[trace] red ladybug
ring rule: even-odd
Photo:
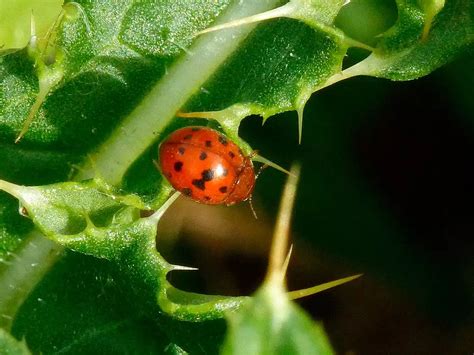
[[[209,204],[223,204],[230,205],[247,200],[251,196],[255,183],[255,174],[251,159],[243,154],[239,147],[220,132],[206,127],[186,127],[173,132],[162,142],[159,148],[159,169],[176,190],[198,202]]]

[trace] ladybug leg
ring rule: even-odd
[[[249,203],[252,213],[256,220],[258,217],[253,204],[253,194],[250,194],[249,198],[248,199]],[[268,167],[268,165],[267,164],[263,164],[258,170],[255,176],[255,180],[257,180],[262,171]]]
[[[252,199],[253,195],[251,194],[248,199],[250,208],[255,219],[258,219],[258,217],[253,205]]]

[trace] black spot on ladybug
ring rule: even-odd
[[[181,193],[187,196],[191,196],[192,192],[191,188],[183,188],[181,191]]]
[[[174,165],[174,169],[176,172],[180,172],[182,170],[183,162],[179,161],[177,163],[176,161]]]
[[[229,151],[228,154],[229,155],[231,159],[235,158],[235,154],[231,151]]]
[[[205,146],[209,148],[210,147],[212,146],[212,142],[210,140],[206,140],[205,142]]]
[[[226,187],[228,186],[223,186],[219,188],[219,191],[222,193],[226,193],[228,188]]]
[[[228,145],[228,141],[227,140],[224,136],[220,135],[218,137],[219,142],[223,145],[226,146]]]
[[[182,155],[185,153],[185,148],[183,147],[179,147],[178,150],[179,154]]]
[[[192,128],[191,130],[195,132],[200,130],[200,128],[196,127]]]
[[[192,180],[192,184],[197,188],[204,191],[205,189],[205,182],[210,181],[214,178],[214,171],[210,169],[206,169],[201,172],[202,179],[194,179]]]
[[[192,184],[197,188],[201,190],[205,190],[205,183],[204,179],[194,179],[193,181],[192,179]]]
[[[201,172],[202,180],[205,181],[211,181],[214,177],[214,171],[210,169],[206,169]]]
[[[183,139],[186,140],[190,140],[192,138],[192,134],[188,134],[184,136]]]
[[[200,160],[205,160],[207,157],[207,153],[205,152],[201,152],[200,156],[199,157]]]

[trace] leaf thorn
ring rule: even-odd
[[[181,265],[171,265],[171,271],[177,271],[175,270],[186,271],[195,271],[199,270],[198,268],[185,266]]]
[[[259,162],[271,167],[288,175],[291,176],[295,177],[292,172],[289,171],[285,169],[277,164],[262,156],[258,154],[256,154],[250,157],[254,161]]]
[[[276,18],[283,17],[289,17],[294,11],[294,7],[292,3],[289,3],[277,8],[261,13],[243,18],[231,21],[220,25],[213,26],[198,32],[195,35],[196,37],[204,34],[221,30],[226,29],[232,28],[244,25],[263,21]]]
[[[289,299],[293,300],[298,299],[312,295],[326,290],[343,284],[349,282],[358,278],[364,274],[358,274],[352,276],[332,281],[315,286],[309,288],[288,292]]]

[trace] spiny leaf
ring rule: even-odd
[[[139,200],[136,196],[116,196],[101,189],[101,184],[94,180],[80,183],[71,182],[35,187],[18,186],[0,180],[0,188],[10,193],[19,199],[26,214],[44,235],[56,242],[75,251],[116,262],[124,272],[147,286],[144,292],[148,294],[149,299],[156,300],[161,310],[176,318],[186,320],[200,320],[221,318],[224,310],[237,308],[243,299],[239,298],[200,295],[184,292],[174,288],[166,279],[168,273],[174,270],[183,270],[181,266],[175,266],[165,261],[156,249],[155,241],[158,221],[166,210],[180,194],[176,193],[164,203],[160,209],[150,216],[141,218],[138,208]]]
[[[345,70],[339,80],[358,75],[366,75],[396,80],[412,80],[428,74],[443,65],[451,61],[465,51],[472,47],[474,39],[474,4],[468,0],[452,0],[445,3],[433,0],[420,2],[422,6],[412,1],[398,1],[399,17],[396,24],[383,35],[374,52],[368,57],[352,67]],[[327,84],[334,83],[332,79]]]

